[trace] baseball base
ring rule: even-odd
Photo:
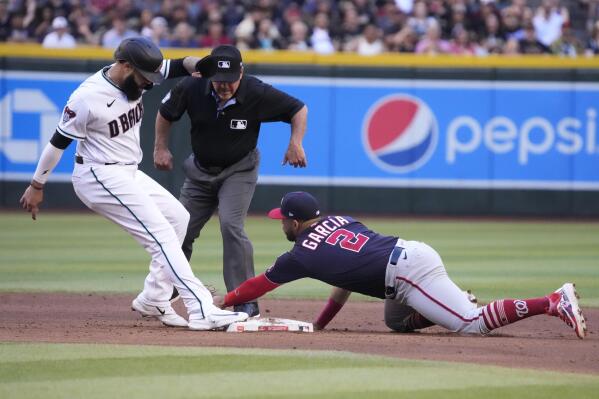
[[[242,332],[264,332],[268,331],[287,332],[314,332],[312,323],[288,319],[278,318],[258,318],[256,319],[250,319],[246,321],[233,323],[227,328],[227,332],[241,333]]]

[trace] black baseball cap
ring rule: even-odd
[[[242,60],[241,53],[235,46],[229,45],[220,45],[212,50],[210,57],[214,59],[215,67],[215,74],[210,77],[210,81],[223,82],[233,82],[239,80],[241,74]]]
[[[135,38],[124,39],[119,45],[115,51],[114,55],[114,59],[118,61],[127,61],[141,74],[150,81],[156,84],[161,83],[164,79],[160,71],[163,60],[163,56],[159,48],[149,39],[142,37],[133,37]]]
[[[287,193],[282,199],[280,208],[273,209],[268,213],[268,217],[272,219],[292,219],[305,221],[317,218],[320,214],[318,201],[310,193],[299,191]]]

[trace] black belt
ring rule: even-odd
[[[397,246],[392,250],[392,252],[390,256],[389,261],[392,265],[396,265],[401,256],[405,249],[405,248]],[[403,258],[406,260],[407,256]]]
[[[212,175],[217,175],[221,173],[227,167],[211,166],[209,167],[201,165],[197,160],[198,159],[194,157],[194,163],[198,169],[199,169],[205,173]]]
[[[85,163],[83,157],[76,155],[75,158],[75,162],[78,164],[83,164]],[[136,163],[130,163],[124,164],[117,162],[106,162],[108,163],[104,163],[104,165],[114,165],[118,164],[125,165],[133,165]],[[101,164],[100,162],[99,164]]]
[[[403,253],[404,253],[405,249],[405,248],[399,246],[395,246],[391,253],[390,257],[389,258],[389,262],[390,264],[395,266]],[[395,286],[389,286],[385,287],[385,294],[386,298],[394,298],[396,293],[396,289]],[[404,258],[405,259],[407,258],[407,254]]]

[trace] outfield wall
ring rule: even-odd
[[[280,123],[263,125],[259,145],[262,155],[259,186],[251,209],[260,212],[276,204],[283,193],[292,189],[307,189],[320,197],[328,210],[368,213],[582,216],[599,216],[599,135],[597,131],[599,100],[599,62],[594,59],[575,60],[543,57],[497,58],[390,56],[367,58],[346,55],[327,57],[289,53],[248,53],[245,58],[248,72],[303,100],[309,106],[309,121],[305,144],[309,167],[301,170],[280,166],[289,136],[289,126]],[[83,79],[110,61],[110,53],[96,48],[75,53],[62,51],[40,55],[38,49],[0,47],[0,205],[13,208],[34,169],[41,150],[53,132],[68,96]],[[160,100],[173,85],[169,82],[148,92],[144,99],[145,117],[142,126],[142,144],[146,157],[140,167],[176,194],[183,180],[179,166],[174,173],[158,172],[151,165],[154,117]],[[68,148],[52,177],[46,193],[46,207],[81,207],[69,184],[75,146]],[[171,144],[177,165],[190,153],[187,117],[174,128]],[[182,56],[182,52],[166,52],[168,57]]]

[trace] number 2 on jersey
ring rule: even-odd
[[[348,230],[340,228],[336,230],[327,238],[325,242],[333,246],[339,244],[341,248],[355,252],[359,252],[369,239],[370,238],[360,233],[356,234]]]

